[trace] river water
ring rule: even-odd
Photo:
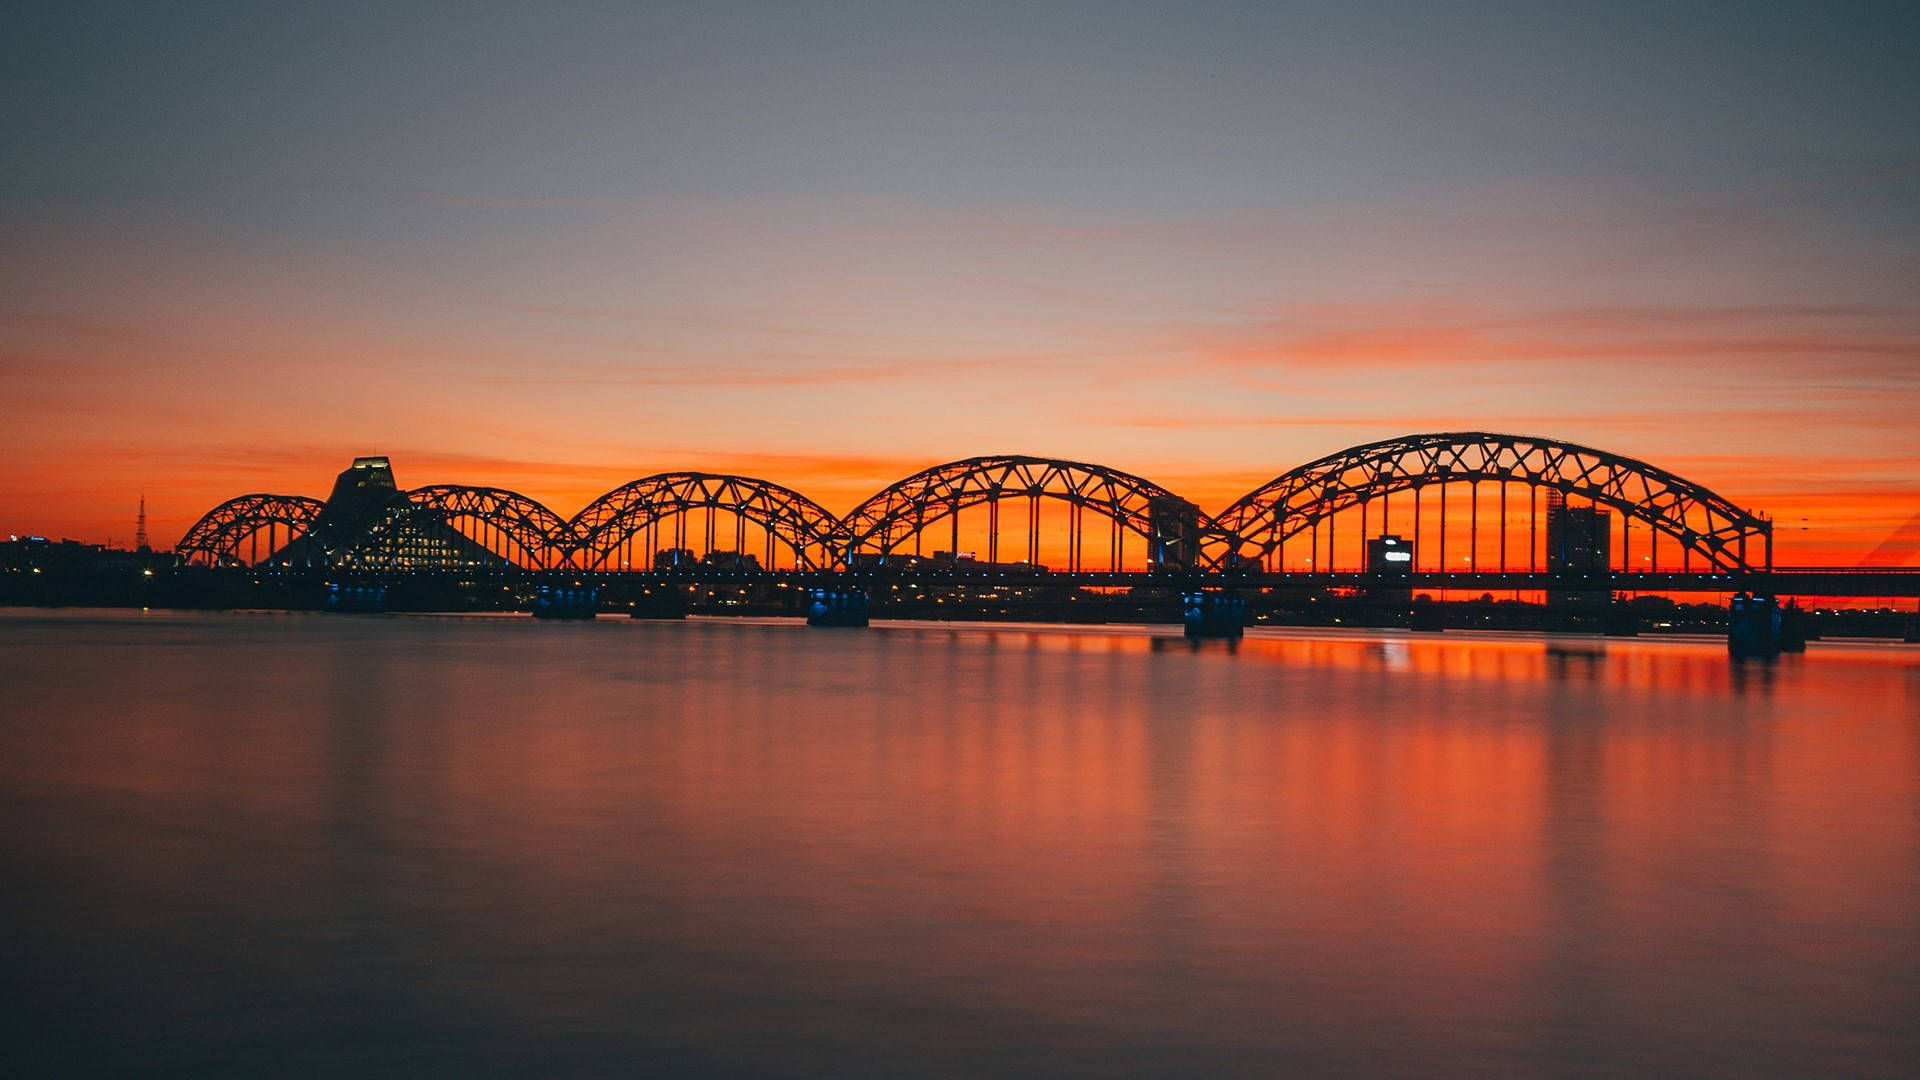
[[[1702,1075],[1912,1075],[1920,1065],[1920,647],[1823,644],[1772,664],[1731,663],[1716,641],[1256,631],[1237,646],[1191,647],[1168,629],[895,624],[841,631],[745,620],[539,624],[523,618],[0,611],[0,1074],[235,1075]]]

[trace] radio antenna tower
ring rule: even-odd
[[[150,550],[147,532],[144,493],[140,498],[135,543],[137,551],[145,552]]]

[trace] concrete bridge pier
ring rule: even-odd
[[[598,589],[591,587],[541,586],[535,596],[531,613],[535,618],[580,620],[595,618],[597,611]]]
[[[1190,639],[1238,639],[1244,635],[1246,599],[1233,589],[1201,589],[1182,593],[1184,633]]]
[[[1794,603],[1783,608],[1774,597],[1740,593],[1730,598],[1728,612],[1728,648],[1731,656],[1771,658],[1782,652],[1805,652],[1808,628],[1805,612]]]
[[[327,583],[323,609],[329,612],[367,614],[386,613],[388,602],[388,588],[384,584],[342,583]]]
[[[816,627],[864,627],[868,625],[870,601],[866,590],[849,587],[829,587],[811,589],[806,625]]]

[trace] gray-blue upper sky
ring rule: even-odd
[[[1614,180],[1676,191],[1825,181],[1920,161],[1920,4],[1863,4],[697,4],[639,9],[629,5],[149,4],[14,7],[4,41],[6,198],[167,202],[244,212],[322,192],[350,197],[423,191],[508,197],[684,195],[881,196],[966,204],[1011,202],[1170,210],[1394,198],[1488,180]]]

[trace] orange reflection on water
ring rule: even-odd
[[[536,1015],[741,1070],[774,1067],[798,1046],[864,1046],[884,1030],[903,1061],[931,1053],[993,1069],[1038,1053],[1092,1061],[1451,1070],[1579,1061],[1616,1069],[1870,1071],[1910,1050],[1920,948],[1920,649],[1823,646],[1770,666],[1733,665],[1716,642],[1470,635],[1255,633],[1231,650],[1126,629],[893,626],[841,633],[745,622],[544,626],[513,619],[312,619],[92,625],[80,633],[52,619],[2,654],[36,720],[12,729],[7,781],[59,813],[44,842],[15,833],[12,849],[75,859],[141,897],[150,918],[267,926],[276,942],[379,928],[379,962],[499,976],[413,975],[487,1026],[509,1031]],[[116,642],[125,676],[81,677],[101,641]],[[117,708],[137,684],[140,709]]]

